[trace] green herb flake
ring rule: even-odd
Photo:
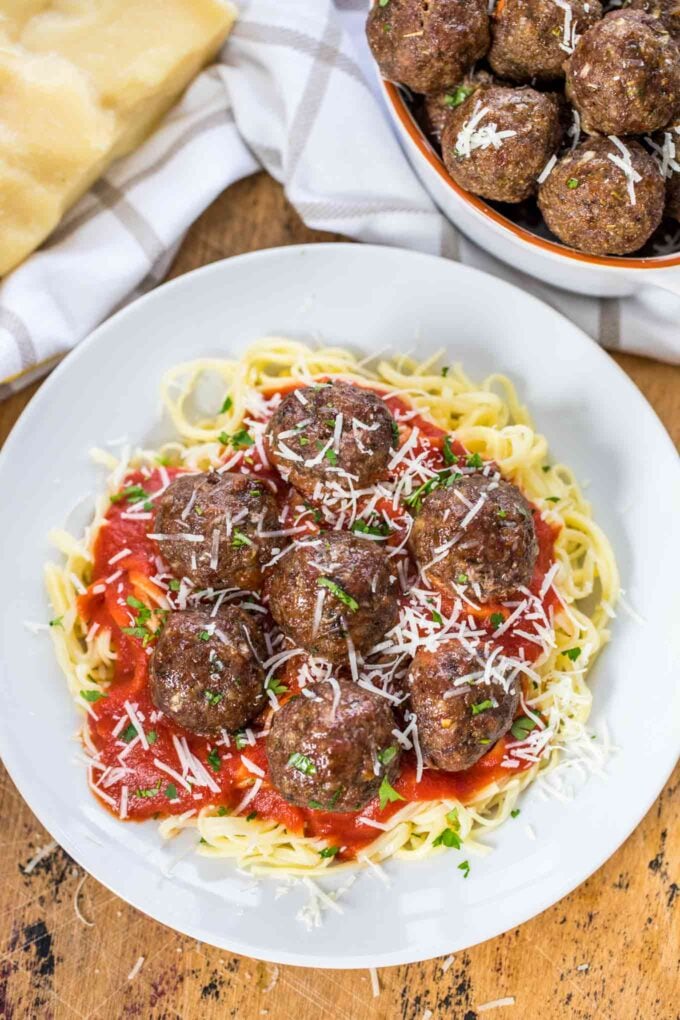
[[[552,496],[550,497],[546,497],[546,501],[553,503],[557,503],[561,500],[559,499],[561,498]]]
[[[443,366],[441,370],[441,377],[446,378],[449,372],[449,366]]]
[[[207,760],[211,768],[215,772],[219,772],[221,764],[221,759],[218,750],[214,747],[207,756]]]
[[[574,647],[564,651],[563,654],[567,656],[574,663],[580,656],[582,651],[580,647]]]
[[[218,441],[223,445],[226,446],[230,444],[230,437],[228,433],[221,431],[218,437]]]
[[[171,591],[175,592],[180,590],[181,585],[180,581],[176,579],[172,579],[169,583],[169,587]]]
[[[483,459],[479,453],[473,453],[475,454],[468,455],[466,461],[466,466],[470,468],[476,468],[478,469],[483,467]]]
[[[481,745],[485,746],[490,744],[491,742],[490,738],[483,738],[478,741],[480,745]]]
[[[348,607],[351,612],[356,612],[359,608],[359,603],[338,584],[331,579],[326,577],[318,577],[316,586],[325,588],[331,592],[338,600]]]
[[[455,91],[447,94],[444,101],[446,106],[453,108],[460,106],[474,91],[473,86],[461,85],[455,89]]]
[[[120,739],[126,743],[130,743],[137,735],[137,731],[135,726],[131,723],[120,733]]]
[[[148,499],[150,494],[139,484],[128,486],[120,492],[111,496],[111,503],[115,504],[126,500],[130,503],[136,503]]]
[[[514,818],[518,817],[520,813],[520,808],[516,808],[511,810],[510,814],[512,818]]]
[[[232,534],[231,546],[234,548],[240,548],[253,545],[252,540],[237,528],[234,528]]]
[[[338,854],[340,850],[340,846],[331,846],[323,849],[319,852],[319,856],[324,859],[331,858]]]
[[[471,710],[472,716],[475,716],[484,712],[493,707],[493,703],[490,699],[486,699],[479,703],[475,703],[470,706]]]
[[[577,189],[580,185],[580,181],[575,178],[568,178],[567,185],[568,189],[572,190]]]
[[[225,817],[231,813],[231,809],[223,805],[220,805],[217,810],[217,817]]]
[[[242,428],[234,433],[231,439],[231,447],[236,450],[240,449],[244,449],[254,445],[254,440],[245,428]]]
[[[49,627],[63,627],[63,615],[54,618],[49,621]]]
[[[403,801],[406,799],[394,789],[386,777],[384,777],[379,788],[379,798],[381,810],[384,810],[387,804],[398,801]]]
[[[135,795],[140,798],[151,798],[155,796],[160,792],[160,788],[161,784],[159,779],[158,784],[152,788],[139,788],[135,791]]]
[[[551,470],[551,466],[549,465],[543,465],[541,470],[542,470],[543,473],[546,473]]]
[[[376,536],[387,536],[390,532],[390,528],[386,523],[374,524],[369,524],[365,521],[361,520],[356,520],[352,526],[351,531],[358,533]]]
[[[276,677],[272,676],[267,683],[266,690],[270,691],[275,695],[282,695],[288,693],[289,688]]]
[[[336,452],[330,446],[325,452],[325,457],[329,462],[333,466],[337,466],[338,461],[338,457]]]
[[[231,396],[227,395],[220,409],[220,414],[226,413],[233,407],[233,402]]]
[[[431,615],[433,622],[442,627],[444,623],[444,617],[436,610],[432,610]]]
[[[210,632],[206,630],[200,632],[198,636],[200,641],[206,642],[210,640],[211,636]]]
[[[505,519],[507,516],[507,512],[503,509],[498,509],[497,512],[497,517],[501,519]]]
[[[238,731],[234,736],[235,745],[237,750],[240,750],[249,745],[247,737],[243,731]]]
[[[450,828],[445,828],[433,841],[433,847],[442,846],[450,848],[461,849],[461,841],[459,835]]]
[[[313,799],[308,801],[308,807],[313,810],[323,810],[323,804]]]
[[[453,450],[450,435],[444,438],[443,449],[443,454],[445,465],[458,464],[458,457]]]
[[[459,829],[460,823],[458,815],[458,809],[459,808],[455,807],[447,813],[446,818],[452,828],[457,831]]]
[[[311,758],[299,752],[295,752],[289,756],[287,764],[295,769],[303,775],[314,775],[317,771],[316,766]]]
[[[396,421],[392,420],[391,419],[392,438],[392,444],[394,449],[398,449],[400,440],[400,436],[399,427]]]
[[[156,743],[157,739],[157,733],[155,730],[151,730],[146,733],[146,738],[148,743],[152,746]]]
[[[504,615],[499,612],[495,612],[490,615],[489,620],[491,626],[495,631],[504,621]]]
[[[222,693],[206,690],[204,692],[204,696],[209,705],[214,706],[219,704],[223,698],[223,694]]]
[[[81,697],[88,703],[95,703],[101,699],[107,697],[106,694],[98,690],[81,690],[80,693]]]
[[[382,765],[387,766],[394,760],[397,754],[397,748],[394,746],[390,746],[379,751],[377,755],[379,761]]]
[[[456,578],[456,583],[462,585],[467,584],[469,579],[467,574],[463,573],[459,573]]]
[[[246,817],[246,821],[249,822],[257,818],[257,811],[254,810],[249,813]]]
[[[519,741],[525,740],[529,733],[531,733],[536,727],[534,720],[526,716],[522,716],[515,720],[512,725],[511,730],[512,735]]]
[[[178,795],[177,787],[173,783],[169,783],[166,788],[164,792],[167,799],[172,800],[177,799]]]
[[[458,869],[463,872],[463,877],[466,878],[469,876],[470,870],[470,866],[469,861],[465,860],[458,865]]]

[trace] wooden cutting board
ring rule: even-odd
[[[268,965],[216,950],[179,935],[140,914],[89,877],[57,846],[40,826],[0,766],[0,1018],[14,1020],[82,1017],[172,1020],[176,1018],[302,1020],[330,1017],[340,1020],[487,1020],[680,1020],[680,768],[630,840],[590,880],[558,904],[520,928],[445,961],[438,960],[379,971],[380,995],[374,999],[368,971],[317,971]],[[230,188],[191,229],[170,273],[175,276],[212,261],[249,250],[302,242],[342,240],[306,229],[272,180],[261,174]],[[629,356],[615,357],[650,401],[675,440],[680,443],[680,370]],[[0,441],[6,436],[37,385],[0,405]],[[484,1003],[513,995],[516,1005],[483,1010]],[[608,810],[603,786],[602,812]]]

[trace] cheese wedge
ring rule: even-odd
[[[105,170],[112,160],[134,149],[142,141],[199,70],[216,53],[233,25],[237,11],[228,0],[25,0],[0,0],[0,276],[11,270],[47,237],[67,210]]]

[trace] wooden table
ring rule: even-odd
[[[9,1020],[56,1017],[139,1018],[265,1018],[272,1020],[395,1018],[422,1020],[432,1010],[432,1020],[473,1020],[478,1017],[530,1020],[678,1020],[680,1016],[680,828],[678,824],[680,768],[637,830],[607,864],[573,894],[522,927],[458,955],[444,973],[441,960],[380,971],[380,998],[373,998],[368,971],[326,972],[267,965],[213,949],[177,934],[142,915],[89,877],[55,844],[18,795],[6,773],[0,771],[0,811],[2,816],[0,906],[0,1019]],[[234,186],[216,201],[190,232],[171,272],[172,277],[208,262],[244,251],[292,243],[334,239],[305,229],[272,180],[259,176]],[[628,356],[616,357],[650,401],[677,443],[680,439],[680,370]],[[4,438],[37,385],[0,406],[0,440]],[[503,996],[515,996],[516,1006],[478,1014],[476,1007]],[[128,977],[140,957],[145,958],[135,977]],[[76,897],[82,917],[92,923],[87,926],[73,908]],[[639,678],[641,683],[654,683],[652,676]]]

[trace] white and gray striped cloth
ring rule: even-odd
[[[201,74],[144,147],[115,165],[70,212],[45,245],[0,284],[0,399],[44,372],[110,314],[162,280],[189,225],[228,185],[263,167],[285,186],[287,195],[308,225],[369,242],[397,245],[457,258],[517,283],[559,309],[607,347],[670,359],[678,348],[679,299],[661,292],[619,302],[579,297],[545,286],[506,267],[458,235],[436,210],[407,164],[381,107],[363,31],[367,0],[240,0],[241,17],[218,62]]]

